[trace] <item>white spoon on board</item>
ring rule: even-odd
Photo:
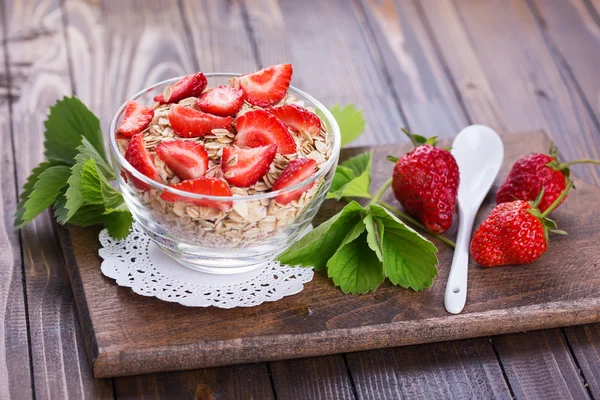
[[[455,251],[445,293],[445,308],[449,313],[457,314],[462,311],[466,303],[469,251],[471,234],[476,213],[498,174],[504,158],[504,146],[498,134],[491,128],[481,125],[472,125],[463,129],[456,137],[453,143],[451,152],[455,158],[459,167],[460,181],[458,195],[459,225]]]

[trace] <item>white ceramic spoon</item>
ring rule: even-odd
[[[489,127],[481,125],[471,125],[462,130],[454,140],[451,152],[455,158],[459,167],[460,181],[458,196],[459,222],[455,251],[445,293],[445,308],[449,313],[458,314],[463,310],[466,302],[469,252],[470,238],[476,213],[498,174],[504,158],[504,146],[498,134]]]

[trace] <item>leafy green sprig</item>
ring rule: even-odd
[[[99,119],[76,97],[65,97],[51,107],[45,125],[45,161],[39,164],[33,171],[23,189],[14,222],[16,228],[20,229],[49,207],[53,206],[57,221],[62,224],[69,223],[82,226],[88,226],[103,223],[111,236],[118,239],[123,238],[129,233],[133,220],[121,194],[112,187],[110,181],[115,179],[115,173],[106,158]]]
[[[387,277],[392,284],[419,291],[432,286],[434,277],[438,275],[437,266],[438,262],[435,245],[398,219],[395,214],[379,203],[382,196],[391,184],[391,179],[385,182],[374,196],[370,193],[371,178],[372,152],[357,155],[340,164],[336,170],[327,198],[339,200],[352,197],[370,199],[365,207],[352,200],[337,214],[313,230],[279,256],[279,261],[291,265],[314,266],[317,271],[327,270],[328,275],[344,293],[364,293],[376,289]]]

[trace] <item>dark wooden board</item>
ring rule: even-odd
[[[600,296],[596,289],[600,281],[600,271],[595,266],[600,261],[596,244],[600,237],[600,228],[590,219],[600,211],[597,201],[600,190],[577,180],[578,189],[554,215],[558,223],[570,232],[570,236],[553,238],[553,244],[541,260],[531,266],[488,269],[471,266],[467,307],[461,315],[448,315],[443,308],[443,294],[452,252],[439,243],[440,275],[430,290],[417,293],[385,284],[373,293],[360,296],[344,295],[334,287],[324,274],[316,274],[314,280],[298,295],[250,309],[195,309],[140,296],[102,276],[99,269],[97,229],[69,228],[70,240],[63,236],[62,241],[95,375],[99,377],[124,375],[309,356],[439,341],[587,323],[600,321]],[[501,180],[515,160],[531,151],[544,151],[550,143],[543,133],[504,135],[507,156]],[[374,186],[385,180],[391,168],[383,155],[391,153],[400,154],[407,150],[406,144],[374,148]],[[320,219],[331,215],[341,204],[329,202],[322,208]],[[488,196],[487,203],[480,212],[480,220],[490,211],[492,196]],[[357,153],[360,149],[344,150],[344,157]],[[394,201],[389,192],[386,200]],[[308,306],[313,312],[309,317]]]

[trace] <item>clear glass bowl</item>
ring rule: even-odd
[[[314,175],[296,185],[277,191],[245,196],[234,195],[230,197],[208,196],[180,191],[150,179],[133,168],[120,152],[115,133],[123,117],[125,103],[117,110],[110,124],[110,144],[113,166],[117,174],[119,187],[132,214],[143,229],[162,250],[183,265],[204,272],[226,274],[245,272],[269,263],[296,241],[308,227],[323,201],[330,186],[339,156],[341,138],[338,125],[328,109],[311,96],[291,86],[288,92],[294,97],[303,101],[305,107],[313,107],[327,128],[331,151],[330,156]],[[146,105],[153,104],[153,96],[162,93],[165,87],[178,81],[179,77],[158,83],[137,93],[132,99]],[[297,201],[293,201],[287,206],[282,206],[274,200],[278,195],[303,188],[310,187]],[[227,73],[207,73],[208,87],[228,85],[229,79],[240,75]],[[224,212],[214,208],[195,205],[203,200],[217,201],[232,207],[232,211]],[[187,197],[185,202],[168,203],[159,198],[164,191]],[[135,180],[143,182],[149,190],[140,190],[131,184]]]

